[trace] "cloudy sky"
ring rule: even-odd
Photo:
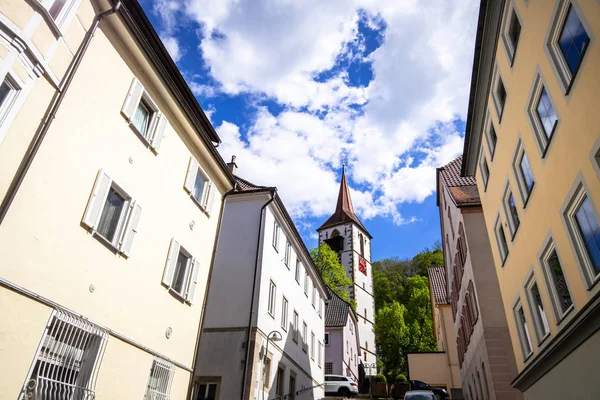
[[[236,154],[239,175],[257,184],[276,186],[310,249],[316,245],[316,228],[334,211],[343,160],[348,165],[346,169],[356,211],[374,238],[372,245],[374,260],[391,256],[410,257],[439,238],[439,218],[435,198],[435,169],[458,156],[462,150],[478,9],[477,0],[141,0],[142,4],[223,141],[218,149],[226,160]]]

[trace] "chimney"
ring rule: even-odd
[[[235,161],[237,156],[233,155],[230,163],[227,163],[227,165],[232,173],[234,175],[235,175],[237,167],[237,165]]]

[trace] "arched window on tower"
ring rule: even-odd
[[[358,237],[360,245],[360,255],[364,257],[364,239],[362,233],[359,233]]]
[[[344,249],[344,239],[340,234],[339,230],[335,229],[331,232],[331,234],[330,238],[325,240],[325,242],[334,252],[338,253],[338,256],[341,256],[340,252]]]

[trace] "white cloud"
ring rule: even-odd
[[[200,25],[198,53],[217,85],[191,84],[197,96],[212,97],[218,92],[231,95],[250,94],[252,99],[269,97],[284,107],[284,111],[275,116],[262,107],[242,128],[226,121],[216,128],[224,143],[219,148],[225,160],[235,153],[243,176],[256,183],[277,186],[293,216],[323,216],[331,212],[337,195],[339,175],[334,172],[345,157],[350,165],[348,172],[357,188],[352,194],[355,207],[362,217],[389,216],[397,224],[417,222],[415,218],[401,216],[397,205],[406,202],[421,202],[435,191],[435,168],[458,156],[462,149],[462,138],[453,125],[456,118],[465,120],[477,14],[476,0],[307,0],[187,0],[174,4],[167,0],[155,0],[155,6],[170,34],[176,30],[173,22],[185,17]],[[363,50],[365,45],[357,33],[360,18],[373,28],[385,26],[384,43],[365,59],[371,64],[374,77],[367,87],[351,87],[346,70],[337,71],[325,80],[314,80],[316,75],[333,67],[341,54],[360,59],[361,53],[349,54],[352,44]]]
[[[178,62],[183,54],[179,46],[179,44],[176,38],[174,37],[168,36],[166,37],[161,37],[161,39],[167,50],[175,62]]]

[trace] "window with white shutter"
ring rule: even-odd
[[[165,115],[161,113],[158,107],[138,80],[134,78],[121,111],[132,130],[138,134],[145,144],[152,148],[157,154],[168,122]]]
[[[126,256],[130,255],[134,237],[137,232],[142,211],[142,207],[120,186],[118,185],[101,169],[98,174],[82,220],[83,225],[89,228],[94,236],[100,239],[114,249]]]
[[[144,400],[170,400],[170,393],[173,377],[175,370],[172,364],[162,359],[155,357],[153,361],[146,390],[144,397]]]
[[[185,180],[184,187],[194,202],[205,212],[210,215],[213,207],[214,200],[217,190],[215,186],[206,173],[200,166],[194,157],[190,157],[187,174]]]
[[[3,133],[9,124],[11,119],[10,116],[15,113],[13,111],[15,108],[15,103],[22,89],[20,85],[11,72],[8,72],[0,84],[0,128],[2,128],[2,133],[0,133],[0,143],[3,137]]]
[[[180,299],[191,304],[194,299],[200,268],[200,263],[182,246],[173,237],[170,247],[165,269],[163,275],[162,282],[169,290],[173,294]]]

